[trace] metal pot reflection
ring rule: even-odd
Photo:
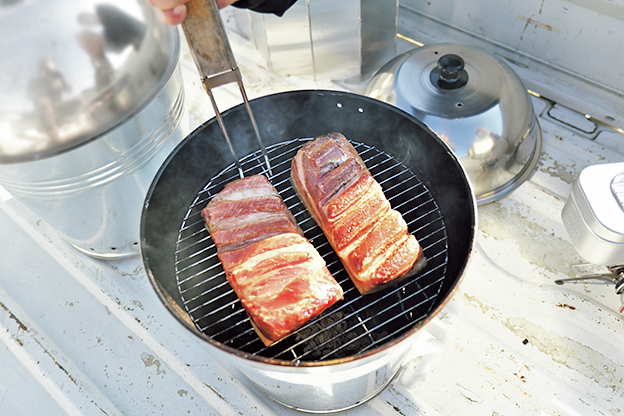
[[[188,133],[182,77],[178,66],[180,42],[177,30],[158,21],[154,9],[141,1],[101,0],[46,2],[18,1],[0,2],[0,35],[10,47],[3,51],[3,58],[0,62],[0,184],[25,206],[54,228],[78,250],[98,258],[118,258],[138,253],[139,219],[147,189],[158,168],[169,153]],[[22,26],[26,24],[36,29],[25,35]]]

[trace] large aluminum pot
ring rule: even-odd
[[[140,214],[146,191],[156,171],[166,156],[188,132],[182,78],[178,65],[180,45],[178,31],[159,22],[152,7],[146,5],[143,0],[73,1],[38,2],[27,0],[0,2],[0,47],[3,58],[0,63],[0,184],[22,203],[54,228],[77,249],[97,258],[118,258],[138,253],[139,225]]]
[[[0,165],[0,183],[17,199],[55,229],[75,248],[93,257],[106,259],[119,258],[138,254],[139,229],[140,215],[147,189],[155,173],[166,157],[188,132],[181,72],[172,56],[172,73],[165,87],[144,110],[115,130],[100,138],[76,149],[53,157],[36,161],[4,165]]]

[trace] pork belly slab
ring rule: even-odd
[[[379,184],[371,175],[358,153],[341,133],[331,133],[316,138],[303,146],[292,159],[291,182],[304,204],[324,233],[341,260],[352,281],[361,294],[373,293],[413,275],[427,264],[423,250],[414,236],[408,232],[407,224],[399,212],[392,209]]]
[[[218,256],[223,266],[228,281],[240,300],[261,340],[267,346],[283,338],[344,297],[342,289],[328,270],[323,259],[309,241],[304,237],[293,216],[266,177],[257,175],[230,182],[208,204],[201,214],[217,247]]]

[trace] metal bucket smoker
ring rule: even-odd
[[[189,3],[189,13],[183,26],[217,117],[200,127],[182,142],[164,163],[148,192],[141,224],[141,252],[150,280],[164,304],[187,328],[213,346],[215,355],[232,361],[264,394],[284,406],[313,413],[344,411],[375,396],[394,379],[420,328],[441,310],[459,284],[472,253],[476,219],[476,199],[462,166],[446,145],[428,128],[395,107],[360,96],[329,91],[297,91],[264,97],[248,102],[215,3]],[[235,178],[265,173],[282,197],[308,239],[324,257],[328,267],[345,292],[345,298],[283,340],[265,349],[259,342],[241,304],[229,286],[210,237],[199,214],[209,199]],[[428,261],[425,271],[393,288],[362,297],[356,290],[327,241],[290,187],[290,161],[304,140],[333,131],[340,132],[353,141],[372,174],[382,185],[391,205],[401,213],[423,247]],[[210,89],[236,80],[245,102],[220,115]]]
[[[118,258],[137,254],[139,249],[139,224],[141,208],[149,184],[164,159],[188,132],[181,72],[177,67],[179,55],[179,36],[176,30],[158,21],[153,8],[141,1],[99,0],[68,2],[8,2],[0,5],[0,34],[10,48],[4,51],[0,69],[0,184],[28,208],[54,228],[75,248],[95,258]],[[28,36],[23,36],[23,26],[26,22],[37,29]]]
[[[293,91],[250,100],[271,163],[272,181],[308,238],[324,257],[330,270],[345,292],[346,298],[284,340],[268,348],[263,348],[241,306],[227,282],[199,213],[207,201],[228,182],[238,178],[237,163],[224,139],[219,123],[214,119],[199,127],[178,146],[161,167],[148,193],[141,224],[141,250],[150,281],[163,303],[182,325],[208,343],[210,352],[216,358],[230,361],[270,398],[288,407],[310,412],[335,412],[357,406],[375,395],[392,381],[422,327],[440,312],[456,290],[469,263],[475,241],[476,201],[464,170],[457,159],[441,139],[415,119],[390,105],[358,95],[328,91]],[[421,274],[397,287],[367,296],[360,296],[322,234],[302,206],[289,183],[290,159],[306,138],[338,130],[353,141],[372,174],[380,182],[393,207],[401,212],[425,250],[429,265]],[[222,120],[233,139],[232,144],[246,176],[266,172],[263,155],[243,104],[222,113]]]

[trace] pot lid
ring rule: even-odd
[[[440,136],[459,158],[470,179],[479,203],[490,202],[506,195],[530,177],[537,163],[541,149],[541,133],[528,92],[519,78],[508,65],[491,55],[467,45],[453,44],[434,44],[412,50],[396,57],[379,70],[367,85],[365,94],[397,106],[420,120]]]
[[[12,163],[36,160],[62,153],[103,135],[120,125],[141,111],[163,88],[177,64],[179,41],[177,31],[157,19],[154,9],[141,0],[100,0],[62,1],[10,0],[0,2],[0,126],[0,163]]]

